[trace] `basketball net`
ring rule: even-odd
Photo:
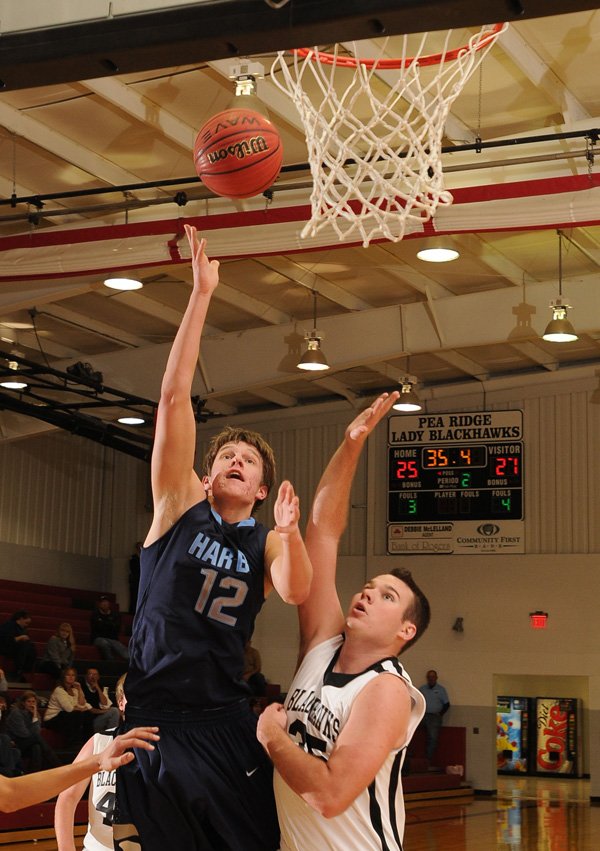
[[[448,46],[452,30],[445,37],[443,51],[425,56],[424,49],[428,33],[422,34],[416,53],[408,54],[408,36],[404,35],[402,58],[391,60],[382,58],[387,39],[378,59],[362,60],[340,54],[337,44],[333,54],[322,53],[316,48],[293,51],[293,61],[288,65],[286,52],[279,51],[271,69],[272,82],[292,98],[299,112],[305,130],[313,187],[311,195],[311,217],[301,232],[301,237],[314,236],[326,226],[332,226],[341,241],[360,235],[365,248],[373,238],[381,237],[396,242],[431,218],[439,206],[452,204],[452,194],[444,188],[441,157],[443,131],[450,107],[507,24],[484,27],[462,47],[451,51]],[[397,79],[387,91],[377,76],[379,69],[397,70]]]

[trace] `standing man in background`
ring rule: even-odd
[[[448,711],[450,704],[446,689],[438,682],[437,673],[434,669],[427,671],[426,678],[427,682],[418,688],[426,700],[426,710],[423,722],[426,732],[426,757],[431,765],[436,750],[440,731],[443,721],[443,715]]]

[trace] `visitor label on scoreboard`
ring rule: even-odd
[[[388,553],[524,553],[523,490],[523,428],[521,411],[499,411],[495,412],[463,412],[448,414],[424,414],[416,416],[394,416],[389,419],[388,446]]]

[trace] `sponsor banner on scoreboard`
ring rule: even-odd
[[[388,553],[395,554],[516,554],[525,552],[523,521],[515,520],[503,521],[462,521],[443,523],[391,523],[388,527]]]

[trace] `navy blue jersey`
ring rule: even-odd
[[[141,551],[141,572],[138,605],[129,647],[130,665],[126,686],[127,702],[137,707],[182,710],[212,709],[248,697],[249,690],[242,677],[244,647],[253,632],[255,619],[264,602],[264,552],[268,530],[251,518],[234,525],[224,522],[206,500],[191,507],[160,539]]]

